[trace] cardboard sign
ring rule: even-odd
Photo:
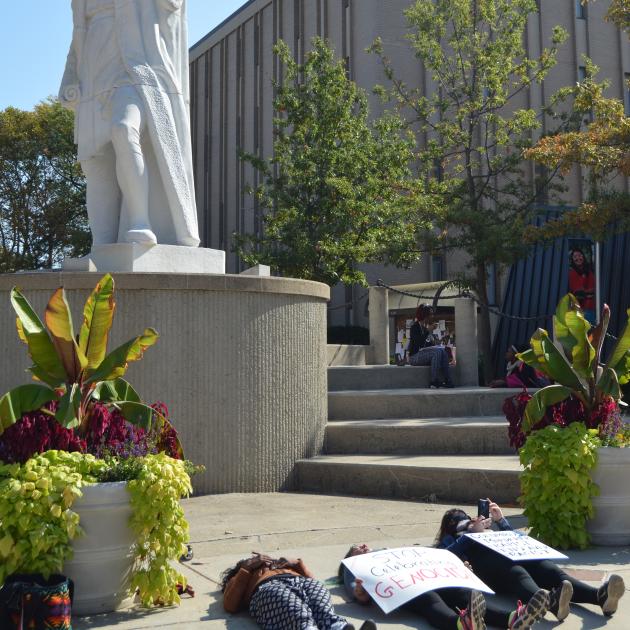
[[[465,534],[477,542],[502,555],[514,561],[523,560],[564,559],[568,559],[567,556],[540,542],[518,531],[495,531],[491,532]]]
[[[426,592],[447,587],[463,587],[490,593],[494,593],[466,567],[460,559],[447,550],[414,546],[401,548],[383,550],[344,559],[343,563],[355,577],[363,580],[362,586],[384,612],[388,613],[410,600]]]

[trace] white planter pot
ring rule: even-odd
[[[131,601],[129,594],[129,584],[133,562],[132,548],[135,538],[128,524],[131,514],[131,507],[125,482],[97,483],[83,488],[83,496],[75,501],[72,509],[80,515],[80,525],[86,534],[73,541],[74,557],[65,563],[63,573],[72,579],[75,585],[75,594],[73,604],[73,614],[83,615],[109,612],[129,605]]]
[[[592,479],[600,487],[600,495],[592,499],[595,512],[594,518],[587,522],[587,529],[590,534],[593,544],[608,546],[622,546],[630,544],[630,448],[617,448],[606,447],[598,449],[598,463],[591,475]]]

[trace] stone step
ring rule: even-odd
[[[296,465],[297,486],[300,491],[428,501],[474,503],[480,498],[489,497],[500,503],[514,503],[520,493],[519,475],[520,467],[518,457],[513,455],[473,456],[454,456],[434,455],[412,456],[376,455],[326,455],[298,461]]]
[[[372,390],[410,388],[428,387],[430,380],[430,367],[418,366],[368,365],[363,366],[336,366],[328,368],[328,391],[355,390]]]
[[[329,422],[326,427],[324,452],[328,454],[381,454],[385,455],[402,454],[464,454],[483,455],[514,454],[514,450],[509,445],[506,419],[502,415],[473,418],[390,419],[372,420],[357,420]]]
[[[328,420],[366,420],[364,419],[443,417],[462,417],[497,416],[502,414],[504,399],[521,391],[516,389],[467,388],[459,387],[452,389],[405,389],[333,391],[328,393]]]

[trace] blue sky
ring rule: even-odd
[[[51,95],[56,95],[63,71],[70,41],[72,26],[70,0],[0,0],[2,4],[0,26],[0,110],[12,105],[21,109],[31,109],[35,104]],[[246,2],[246,0],[188,0],[189,44],[193,44]]]

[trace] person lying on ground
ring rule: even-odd
[[[598,588],[587,584],[571,576],[551,560],[526,560],[514,561],[476,542],[464,534],[492,529],[504,531],[513,529],[496,503],[490,501],[490,518],[478,517],[472,518],[463,510],[458,508],[449,510],[444,514],[436,539],[437,546],[451,551],[461,559],[470,562],[476,575],[498,594],[506,594],[526,601],[542,588],[549,591],[549,610],[560,621],[564,620],[570,612],[570,603],[587,603],[599,606],[606,617],[616,613],[619,601],[625,591],[625,585],[621,576],[613,574]]]
[[[221,576],[221,589],[223,593],[223,604],[226,611],[232,613],[247,609],[252,617],[263,630],[354,630],[354,626],[344,618],[336,614],[332,605],[330,593],[322,583],[315,579],[301,559],[294,560],[283,558],[275,559],[259,553],[255,553],[251,557],[240,560],[235,566],[227,569]],[[360,630],[377,630],[373,621],[369,620],[362,625]]]
[[[401,609],[420,616],[440,630],[485,630],[486,624],[511,630],[527,630],[546,610],[549,594],[543,590],[533,596],[525,607],[520,602],[515,609],[509,609],[503,605],[493,596],[484,597],[481,592],[461,587],[450,587],[429,591],[402,604]],[[343,583],[349,598],[362,604],[368,604],[373,601],[367,591],[363,588],[361,580],[355,577],[345,565],[341,562],[338,574],[339,581]],[[352,544],[345,558],[373,552],[367,544]]]

